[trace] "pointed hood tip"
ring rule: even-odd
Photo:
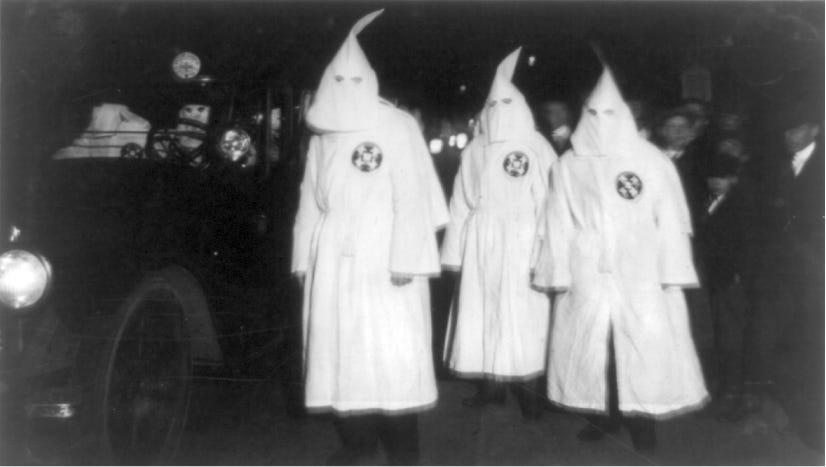
[[[617,83],[612,70],[608,65],[604,65],[603,70],[596,83],[586,102],[592,105],[598,102],[603,103],[610,102],[613,104],[624,103],[624,97]]]
[[[379,16],[384,12],[384,8],[369,13],[358,20],[352,27],[349,34],[353,36],[357,36],[360,33]]]
[[[488,104],[484,107],[480,116],[483,133],[488,143],[513,139],[530,139],[535,133],[535,128],[533,116],[524,97],[512,80],[522,48],[521,45],[505,57],[497,68],[487,101],[497,101],[504,100],[504,104],[499,104],[495,112]]]
[[[522,46],[519,46],[507,56],[500,63],[497,69],[497,74],[508,81],[512,81],[522,48]]]

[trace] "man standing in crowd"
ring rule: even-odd
[[[445,268],[462,271],[458,296],[454,302],[446,347],[447,366],[462,376],[483,377],[478,394],[464,403],[477,408],[493,401],[503,403],[505,396],[503,381],[517,382],[514,387],[524,418],[535,419],[541,415],[541,376],[545,373],[550,304],[546,295],[531,288],[531,270],[534,241],[537,231],[537,217],[542,211],[546,194],[549,170],[557,156],[546,140],[534,128],[533,117],[523,96],[511,81],[521,49],[517,49],[500,63],[481,116],[482,131],[463,152],[450,203],[451,218],[442,248],[442,262]]]
[[[685,195],[692,215],[695,219],[702,209],[702,195],[704,191],[705,180],[702,171],[704,154],[700,153],[690,146],[695,137],[694,121],[692,116],[686,111],[680,108],[676,108],[667,112],[661,120],[657,132],[657,141],[660,148],[675,164],[683,186],[685,190]]]
[[[748,184],[740,184],[741,161],[733,155],[721,152],[711,160],[707,180],[706,202],[702,215],[697,221],[697,240],[700,272],[703,282],[708,290],[714,327],[716,361],[712,371],[717,383],[717,419],[724,421],[737,421],[745,415],[743,403],[744,365],[744,338],[746,322],[750,309],[747,292],[754,270],[755,247],[754,202]]]
[[[315,133],[310,142],[295,227],[292,271],[305,283],[303,308],[306,405],[310,410],[334,411],[343,447],[327,460],[332,464],[359,463],[376,451],[379,437],[385,446],[390,464],[414,464],[418,462],[417,412],[434,406],[437,394],[432,358],[428,278],[440,272],[435,230],[447,222],[447,209],[422,135],[414,118],[379,98],[377,79],[355,36],[381,12],[373,12],[356,23],[324,74],[305,120]]]
[[[777,129],[783,132],[786,151],[775,171],[775,179],[765,210],[769,217],[764,258],[755,287],[755,315],[751,333],[751,378],[757,380],[773,380],[802,439],[823,450],[823,398],[824,334],[824,157],[822,131],[822,113],[809,103],[792,105],[779,114]]]
[[[568,103],[561,99],[550,99],[541,103],[539,111],[540,115],[539,129],[552,146],[557,156],[565,153],[570,147],[570,137],[572,130],[572,116]]]
[[[577,436],[584,441],[594,441],[620,428],[620,413],[624,414],[636,450],[650,450],[656,446],[655,420],[702,405],[708,396],[690,332],[682,288],[697,286],[689,239],[691,225],[679,178],[673,165],[660,151],[639,136],[631,112],[619,93],[610,71],[606,68],[584,106],[582,117],[572,137],[573,151],[560,158],[552,171],[541,250],[533,281],[537,286],[554,292],[554,313],[549,352],[548,389],[550,400],[568,408],[600,414],[588,416],[589,423]]]

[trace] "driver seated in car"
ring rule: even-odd
[[[206,130],[212,108],[207,104],[192,103],[181,105],[175,121],[175,127],[162,130],[157,133],[165,136],[153,140],[152,145],[156,156],[164,159],[194,156],[187,161],[192,165],[197,165],[203,162],[203,154],[194,154],[203,145],[207,137]]]
[[[211,111],[211,107],[203,104],[187,104],[182,106],[178,113],[177,124],[175,131],[178,144],[187,150],[191,151],[196,149],[202,145],[206,138],[206,127],[208,123]]]

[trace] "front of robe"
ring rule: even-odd
[[[551,400],[566,407],[604,412],[607,404],[606,374],[609,331],[613,334],[617,373],[619,408],[621,412],[661,416],[671,415],[701,405],[708,397],[690,331],[687,311],[681,287],[697,286],[697,279],[691,257],[687,209],[677,173],[668,159],[647,142],[639,141],[635,154],[624,156],[582,156],[570,151],[560,158],[552,173],[545,220],[545,231],[534,283],[541,287],[556,290],[549,350],[548,391]]]
[[[440,273],[435,229],[446,222],[446,209],[424,141],[413,117],[384,103],[379,109],[381,124],[368,130],[319,134],[311,137],[294,234],[292,271],[306,274],[303,312],[306,390],[306,406],[311,409],[331,409],[337,412],[397,412],[427,408],[435,403],[437,394],[432,358],[428,276]],[[402,286],[391,285],[391,272],[414,276],[412,283]]]
[[[536,131],[531,138],[514,139],[486,144],[484,137],[475,138],[463,152],[450,205],[451,220],[447,228],[442,249],[442,263],[447,269],[462,269],[459,293],[453,304],[448,329],[445,360],[451,370],[466,377],[484,375],[498,379],[528,379],[545,372],[550,305],[547,295],[531,288],[531,270],[534,241],[537,231],[537,218],[542,211],[547,190],[549,169],[557,157],[545,139]]]

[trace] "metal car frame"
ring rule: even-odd
[[[224,86],[229,92],[225,107],[205,128],[203,163],[125,152],[118,158],[84,158],[47,161],[16,218],[4,218],[2,250],[19,249],[42,255],[54,271],[47,295],[25,310],[0,309],[0,356],[3,366],[1,384],[25,429],[21,439],[30,461],[70,463],[165,463],[172,458],[187,419],[193,380],[202,374],[290,378],[297,361],[295,299],[289,280],[287,256],[302,144],[300,95],[284,82],[224,83],[206,80],[178,86]],[[259,158],[252,165],[222,157],[219,138],[229,129],[246,131]],[[239,96],[260,91],[259,112],[241,113]],[[273,110],[279,106],[283,117],[278,138],[271,137]],[[153,125],[146,147],[158,133]]]

